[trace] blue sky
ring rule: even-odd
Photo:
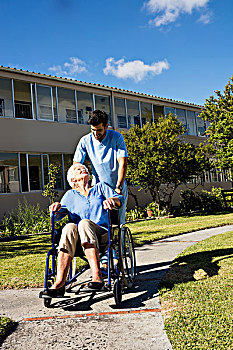
[[[227,0],[116,0],[43,0],[37,1],[1,0],[1,13],[0,30],[1,34],[0,65],[14,67],[47,74],[72,78],[79,80],[130,90],[197,104],[204,104],[206,98],[213,94],[214,90],[222,90],[233,73],[233,23],[232,19],[233,9],[233,0]]]

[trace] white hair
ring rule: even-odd
[[[73,181],[75,169],[81,165],[82,166],[86,169],[89,174],[88,168],[83,164],[79,163],[76,163],[74,164],[68,169],[67,174],[67,180],[70,186],[71,187],[73,188],[74,187],[74,183]]]

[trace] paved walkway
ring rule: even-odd
[[[109,293],[83,298],[71,294],[69,298],[55,299],[51,308],[45,308],[38,296],[40,289],[28,289],[0,291],[0,313],[19,322],[17,327],[2,344],[2,349],[8,349],[12,350],[23,349],[77,349],[94,350],[98,349],[107,350],[131,350],[135,349],[168,350],[172,348],[164,330],[157,288],[160,280],[169,267],[175,256],[188,247],[204,239],[233,229],[233,225],[198,231],[158,241],[136,249],[138,272],[136,286],[123,295],[123,300],[120,307],[116,308],[113,296]]]

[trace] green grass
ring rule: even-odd
[[[46,255],[50,247],[50,235],[36,235],[29,238],[22,240],[7,242],[0,242],[0,289],[13,288],[38,287],[43,286]],[[148,242],[167,237],[204,228],[224,225],[233,223],[233,214],[222,214],[220,215],[199,216],[153,220],[128,224],[133,234],[134,240],[136,245],[141,245]],[[78,259],[77,263],[80,267],[83,263],[82,259]]]
[[[27,239],[8,242],[0,242],[0,269],[1,273],[0,280],[0,289],[22,288],[29,287],[38,287],[43,286],[45,266],[46,257],[47,253],[51,246],[50,239],[50,235],[36,235],[31,238],[25,238]],[[77,264],[82,264],[82,260],[77,258]]]
[[[136,245],[142,245],[148,242],[152,242],[152,241],[181,234],[203,229],[208,228],[226,225],[229,224],[233,224],[233,214],[227,213],[229,214],[209,215],[203,215],[172,218],[169,218],[157,220],[148,220],[135,223],[131,224],[128,224],[133,235]]]
[[[16,324],[14,321],[7,317],[0,317],[0,340],[1,342],[4,338]]]
[[[190,263],[189,258],[183,258],[188,260],[180,263],[181,271],[176,272],[176,278],[186,276],[187,282],[174,285],[174,281],[170,280],[165,283],[171,287],[163,290],[162,302],[166,311],[168,305],[174,305],[177,311],[171,310],[172,316],[166,320],[166,328],[175,350],[176,349],[233,349],[232,343],[229,347],[232,340],[232,317],[233,311],[231,306],[233,281],[232,258],[228,258],[232,253],[232,236],[225,234],[224,238],[229,244],[223,247],[218,242],[215,250],[217,254],[213,256],[212,249],[204,243],[197,245],[202,250],[195,255],[195,246],[190,251],[194,250],[194,256],[195,267]],[[26,239],[8,242],[0,242],[0,289],[15,288],[38,287],[43,286],[46,254],[51,245],[49,235],[36,235]],[[199,216],[154,220],[132,223],[128,225],[133,233],[134,240],[136,245],[143,245],[144,243],[201,229],[231,224],[233,220],[233,214],[218,214],[220,215]],[[15,325],[13,321],[5,317],[0,317],[0,340]],[[194,270],[201,270],[204,265],[211,277],[195,282],[191,282]],[[192,312],[188,311],[183,311],[187,305],[193,308]],[[77,259],[77,264],[80,268],[83,264],[82,259]],[[200,277],[207,272],[199,271]],[[213,340],[216,335],[216,346]],[[226,331],[228,336],[223,337]],[[224,251],[219,251],[220,247]],[[211,250],[207,254],[206,250]],[[221,268],[219,273],[219,263]]]
[[[160,298],[165,319],[165,328],[171,343],[174,350],[201,349],[222,350],[220,349],[228,350],[233,349],[233,308],[232,304],[233,298],[233,232],[229,232],[212,237],[193,246],[187,249],[176,258],[171,268],[165,276],[160,286]]]

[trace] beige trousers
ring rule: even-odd
[[[88,219],[84,219],[79,222],[78,228],[76,224],[70,223],[66,224],[63,229],[59,244],[58,250],[65,249],[67,250],[69,254],[72,258],[75,256],[76,246],[79,238],[82,246],[86,243],[93,244],[99,249],[99,240],[101,235],[102,237],[101,241],[108,242],[108,231]]]

